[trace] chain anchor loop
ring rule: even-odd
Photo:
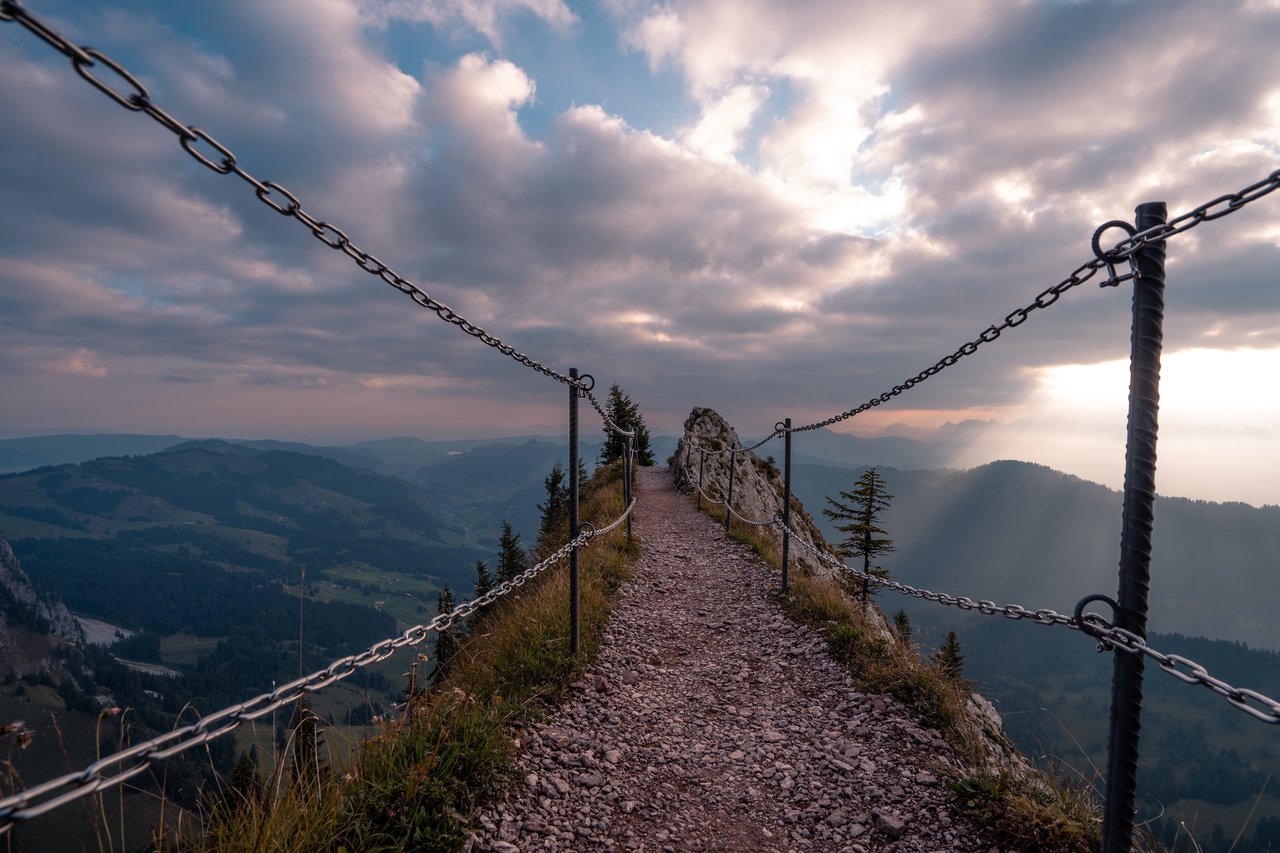
[[[1108,279],[1099,283],[1099,287],[1115,287],[1125,281],[1136,280],[1140,277],[1135,257],[1131,254],[1124,256],[1129,265],[1129,272],[1122,275],[1117,274],[1115,264],[1117,259],[1112,252],[1104,252],[1101,247],[1100,239],[1103,233],[1113,228],[1121,229],[1130,237],[1135,236],[1137,232],[1135,227],[1122,220],[1113,220],[1102,224],[1094,233],[1091,242],[1091,248],[1096,258],[1104,263],[1107,269]]]
[[[1108,596],[1100,594],[1092,594],[1081,599],[1075,607],[1073,615],[1074,622],[1082,632],[1098,640],[1097,651],[1102,652],[1111,649],[1113,645],[1106,636],[1106,632],[1112,627],[1112,623],[1095,613],[1084,613],[1084,608],[1090,603],[1097,601],[1105,602],[1111,609],[1113,618],[1115,613],[1119,608],[1119,604],[1115,600]]]

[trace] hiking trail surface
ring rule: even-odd
[[[996,849],[961,818],[941,780],[947,767],[958,765],[951,748],[892,699],[858,693],[847,674],[827,656],[825,642],[815,630],[791,622],[766,595],[767,570],[761,560],[673,489],[667,469],[640,468],[636,528],[644,549],[617,601],[597,659],[562,704],[520,736],[522,783],[477,816],[477,831],[464,849],[500,853],[535,850],[714,851],[990,851]]]

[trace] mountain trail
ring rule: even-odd
[[[477,817],[479,830],[466,845],[469,851],[589,850],[662,851],[989,851],[995,848],[963,820],[939,779],[955,760],[948,745],[890,698],[858,693],[847,674],[827,656],[821,635],[786,618],[766,595],[766,568],[759,558],[673,490],[667,469],[639,469],[636,529],[645,547],[614,609],[599,656],[565,702],[521,736],[523,783]]]

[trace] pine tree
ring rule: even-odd
[[[542,512],[536,546],[538,554],[545,556],[561,544],[566,529],[565,524],[568,514],[569,489],[563,465],[557,461],[544,481],[546,493],[546,502],[536,506]]]
[[[502,533],[500,539],[500,550],[497,571],[497,581],[504,582],[511,580],[527,571],[529,567],[527,555],[520,543],[520,535],[514,532],[511,525],[507,520],[502,523]]]
[[[437,632],[435,644],[435,665],[432,675],[432,684],[439,684],[446,675],[459,647],[458,641],[452,628]],[[450,587],[446,584],[439,592],[437,604],[437,616],[451,612],[456,605]]]
[[[234,804],[257,801],[261,792],[261,780],[258,774],[258,767],[254,756],[247,752],[241,752],[231,771],[228,783],[228,794]]]
[[[494,588],[493,578],[489,572],[487,564],[483,561],[478,560],[475,565],[476,575],[474,590],[474,598],[480,598],[489,593]]]
[[[586,487],[590,479],[590,475],[587,469],[584,459],[580,456],[578,460],[578,486],[580,498],[585,494]]]
[[[893,622],[895,630],[900,638],[905,643],[910,643],[911,640],[912,630],[908,615],[905,610],[899,609],[893,616]]]
[[[864,574],[879,577],[887,577],[887,572],[871,561],[883,554],[896,550],[893,542],[879,525],[880,516],[894,498],[885,491],[886,483],[873,466],[856,481],[852,490],[839,492],[843,502],[827,496],[826,500],[832,507],[823,509],[823,513],[834,520],[845,520],[845,524],[837,524],[835,528],[848,535],[837,546],[842,558],[862,557]],[[860,596],[865,606],[868,599],[869,583],[864,576]]]
[[[951,630],[947,634],[942,645],[936,650],[933,657],[934,661],[946,674],[955,679],[960,679],[962,674],[963,659],[955,630]]]
[[[614,423],[625,429],[634,431],[635,435],[633,447],[637,464],[648,467],[655,464],[649,432],[637,405],[623,392],[619,385],[613,384],[610,389],[605,409]],[[626,439],[606,425],[604,429],[605,439],[599,459],[599,465],[605,465],[622,458],[624,452]]]

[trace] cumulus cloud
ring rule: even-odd
[[[167,107],[233,146],[245,167],[296,192],[309,210],[477,323],[559,369],[572,364],[624,385],[669,429],[697,402],[721,406],[748,431],[785,413],[823,415],[870,398],[944,356],[1086,260],[1093,227],[1160,196],[1177,212],[1271,172],[1280,154],[1280,12],[1259,3],[1237,3],[1230,14],[1195,2],[1046,4],[673,2],[614,0],[604,21],[554,0],[423,2],[253,4],[245,0],[212,10],[155,6],[91,15],[72,3],[55,7],[65,21],[129,61]],[[22,212],[0,236],[1,358],[33,368],[84,347],[108,373],[101,385],[145,374],[223,394],[275,386],[296,394],[455,394],[541,405],[521,369],[446,326],[258,202],[239,179],[211,174],[185,157],[170,134],[102,99],[36,42],[6,30],[6,76],[0,80],[0,202]],[[1208,223],[1171,243],[1168,346],[1280,346],[1280,312],[1273,275],[1280,246],[1280,205],[1262,201],[1220,223]],[[916,413],[1020,413],[1046,366],[1114,360],[1128,349],[1127,295],[1089,284],[911,394]],[[686,98],[665,131],[611,104],[573,98],[574,76],[545,53],[586,52],[622,88],[675,77]],[[422,55],[397,40],[418,25],[445,36]]]
[[[524,14],[533,16],[558,31],[565,31],[579,19],[562,0],[361,0],[359,8],[364,21],[376,26],[387,27],[399,21],[429,24],[437,28],[477,32],[494,45],[501,45],[505,20]]]

